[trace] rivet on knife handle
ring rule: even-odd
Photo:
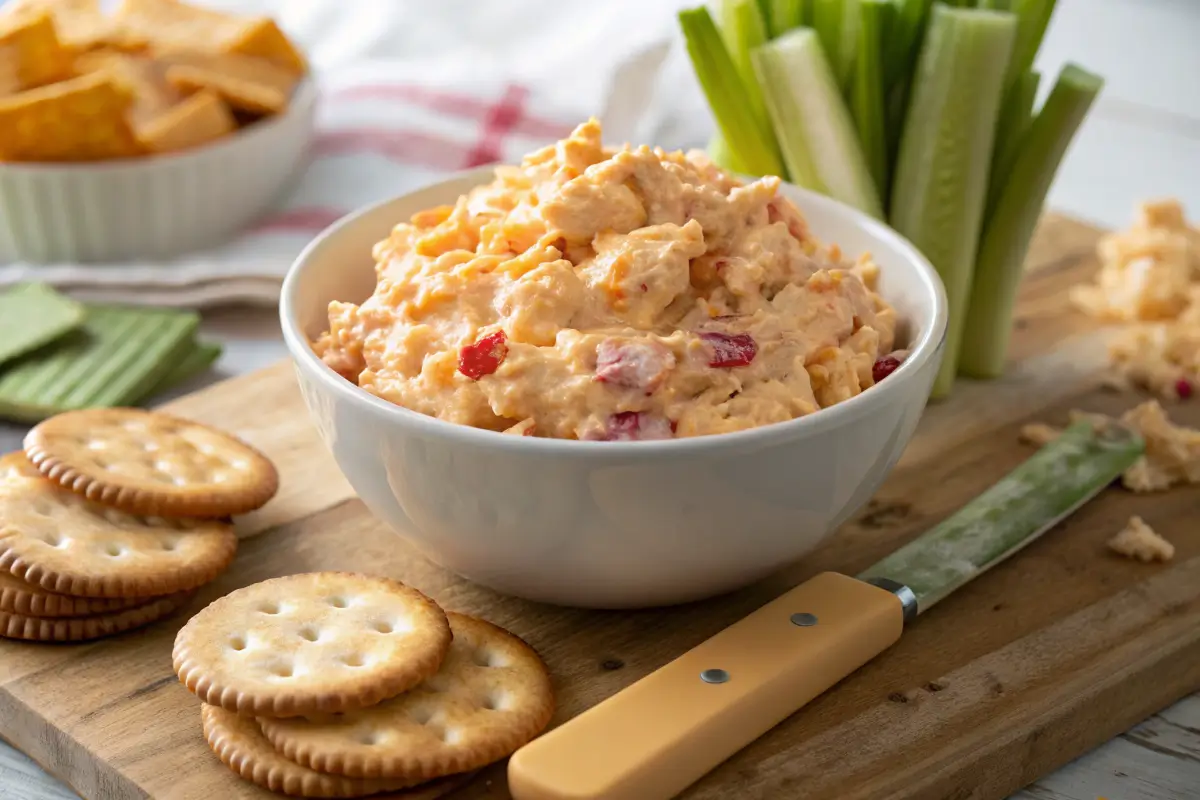
[[[672,797],[736,751],[892,645],[902,634],[904,610],[900,599],[891,592],[837,573],[823,573],[786,593],[633,685],[520,749],[509,762],[509,789],[516,800],[577,800]]]
[[[509,788],[515,800],[662,800],[674,796],[736,752],[897,641],[905,625],[948,594],[1028,544],[1108,485],[1141,456],[1145,445],[1134,432],[1116,423],[1097,430],[1085,422],[1076,424],[942,523],[854,578],[824,572],[774,600],[662,668],[517,751],[509,762]]]

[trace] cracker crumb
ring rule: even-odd
[[[1041,446],[1048,444],[1058,438],[1063,430],[1044,423],[1032,423],[1023,426],[1020,431],[1019,438],[1023,443]]]
[[[1138,386],[1165,400],[1188,399],[1200,386],[1200,229],[1188,227],[1182,205],[1176,199],[1164,199],[1140,204],[1132,227],[1103,236],[1096,249],[1102,264],[1095,283],[1072,287],[1071,298],[1075,305],[1094,318],[1124,324],[1109,345],[1108,358],[1114,374],[1109,387]]]
[[[1168,562],[1174,557],[1175,547],[1155,531],[1138,516],[1132,516],[1124,528],[1108,540],[1107,545],[1111,550],[1125,557],[1148,563],[1155,561]]]
[[[1135,430],[1145,441],[1145,454],[1124,472],[1121,479],[1124,487],[1136,493],[1147,493],[1167,490],[1175,486],[1200,484],[1200,431],[1173,423],[1157,400],[1147,400],[1127,411],[1120,417],[1120,422]],[[1042,446],[1054,440],[1062,432],[1059,428],[1043,423],[1031,423],[1022,427],[1019,437],[1022,442]],[[1086,420],[1099,427],[1113,422],[1112,418],[1102,414],[1073,410],[1068,414],[1071,424]]]

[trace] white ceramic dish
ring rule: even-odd
[[[318,360],[307,342],[325,330],[330,300],[361,301],[375,288],[371,246],[415,211],[448,202],[491,177],[486,167],[357,212],[330,227],[304,250],[286,277],[281,298],[282,329],[309,411],[343,473],[370,511],[435,562],[471,580],[509,594],[561,605],[607,608],[649,607],[701,599],[748,585],[810,552],[872,497],[906,446],[922,413],[940,361],[947,311],[943,286],[929,263],[897,233],[840,203],[791,186],[785,186],[819,237],[854,255],[869,249],[881,266],[880,291],[907,321],[911,357],[887,379],[853,399],[798,420],[736,433],[668,441],[588,442],[515,437],[440,421],[388,403],[348,383]]]
[[[173,154],[82,164],[34,164],[0,163],[0,262],[59,263],[86,263],[162,259],[225,242],[267,211],[300,171],[313,137],[317,90],[310,77],[296,86],[288,111],[209,145]]]

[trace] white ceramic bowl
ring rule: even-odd
[[[211,144],[172,154],[79,164],[0,163],[0,263],[22,261],[36,264],[85,263],[162,259],[225,242],[269,210],[301,170],[313,137],[317,90],[311,77],[296,85],[288,110]]]
[[[281,302],[282,328],[307,406],[342,472],[371,512],[435,562],[471,580],[508,594],[561,605],[606,608],[650,607],[695,600],[746,586],[810,552],[872,497],[907,444],[922,413],[940,362],[947,310],[942,284],[931,266],[908,242],[886,227],[835,201],[787,185],[783,188],[804,213],[817,236],[853,255],[868,249],[881,266],[880,291],[908,323],[909,359],[887,379],[853,399],[797,420],[742,432],[668,441],[592,442],[516,437],[444,422],[388,403],[348,383],[317,359],[307,342],[325,330],[330,300],[363,301],[375,288],[371,246],[417,210],[454,201],[462,192],[491,178],[486,167],[357,212],[330,227],[304,250],[285,279]]]

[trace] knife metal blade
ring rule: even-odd
[[[906,586],[915,596],[918,614],[925,611],[957,589],[1027,546],[1098,494],[1139,458],[1145,448],[1139,436],[1128,427],[1116,422],[1097,428],[1087,420],[1075,423],[998,482],[940,524],[857,575],[868,582],[884,579]]]

